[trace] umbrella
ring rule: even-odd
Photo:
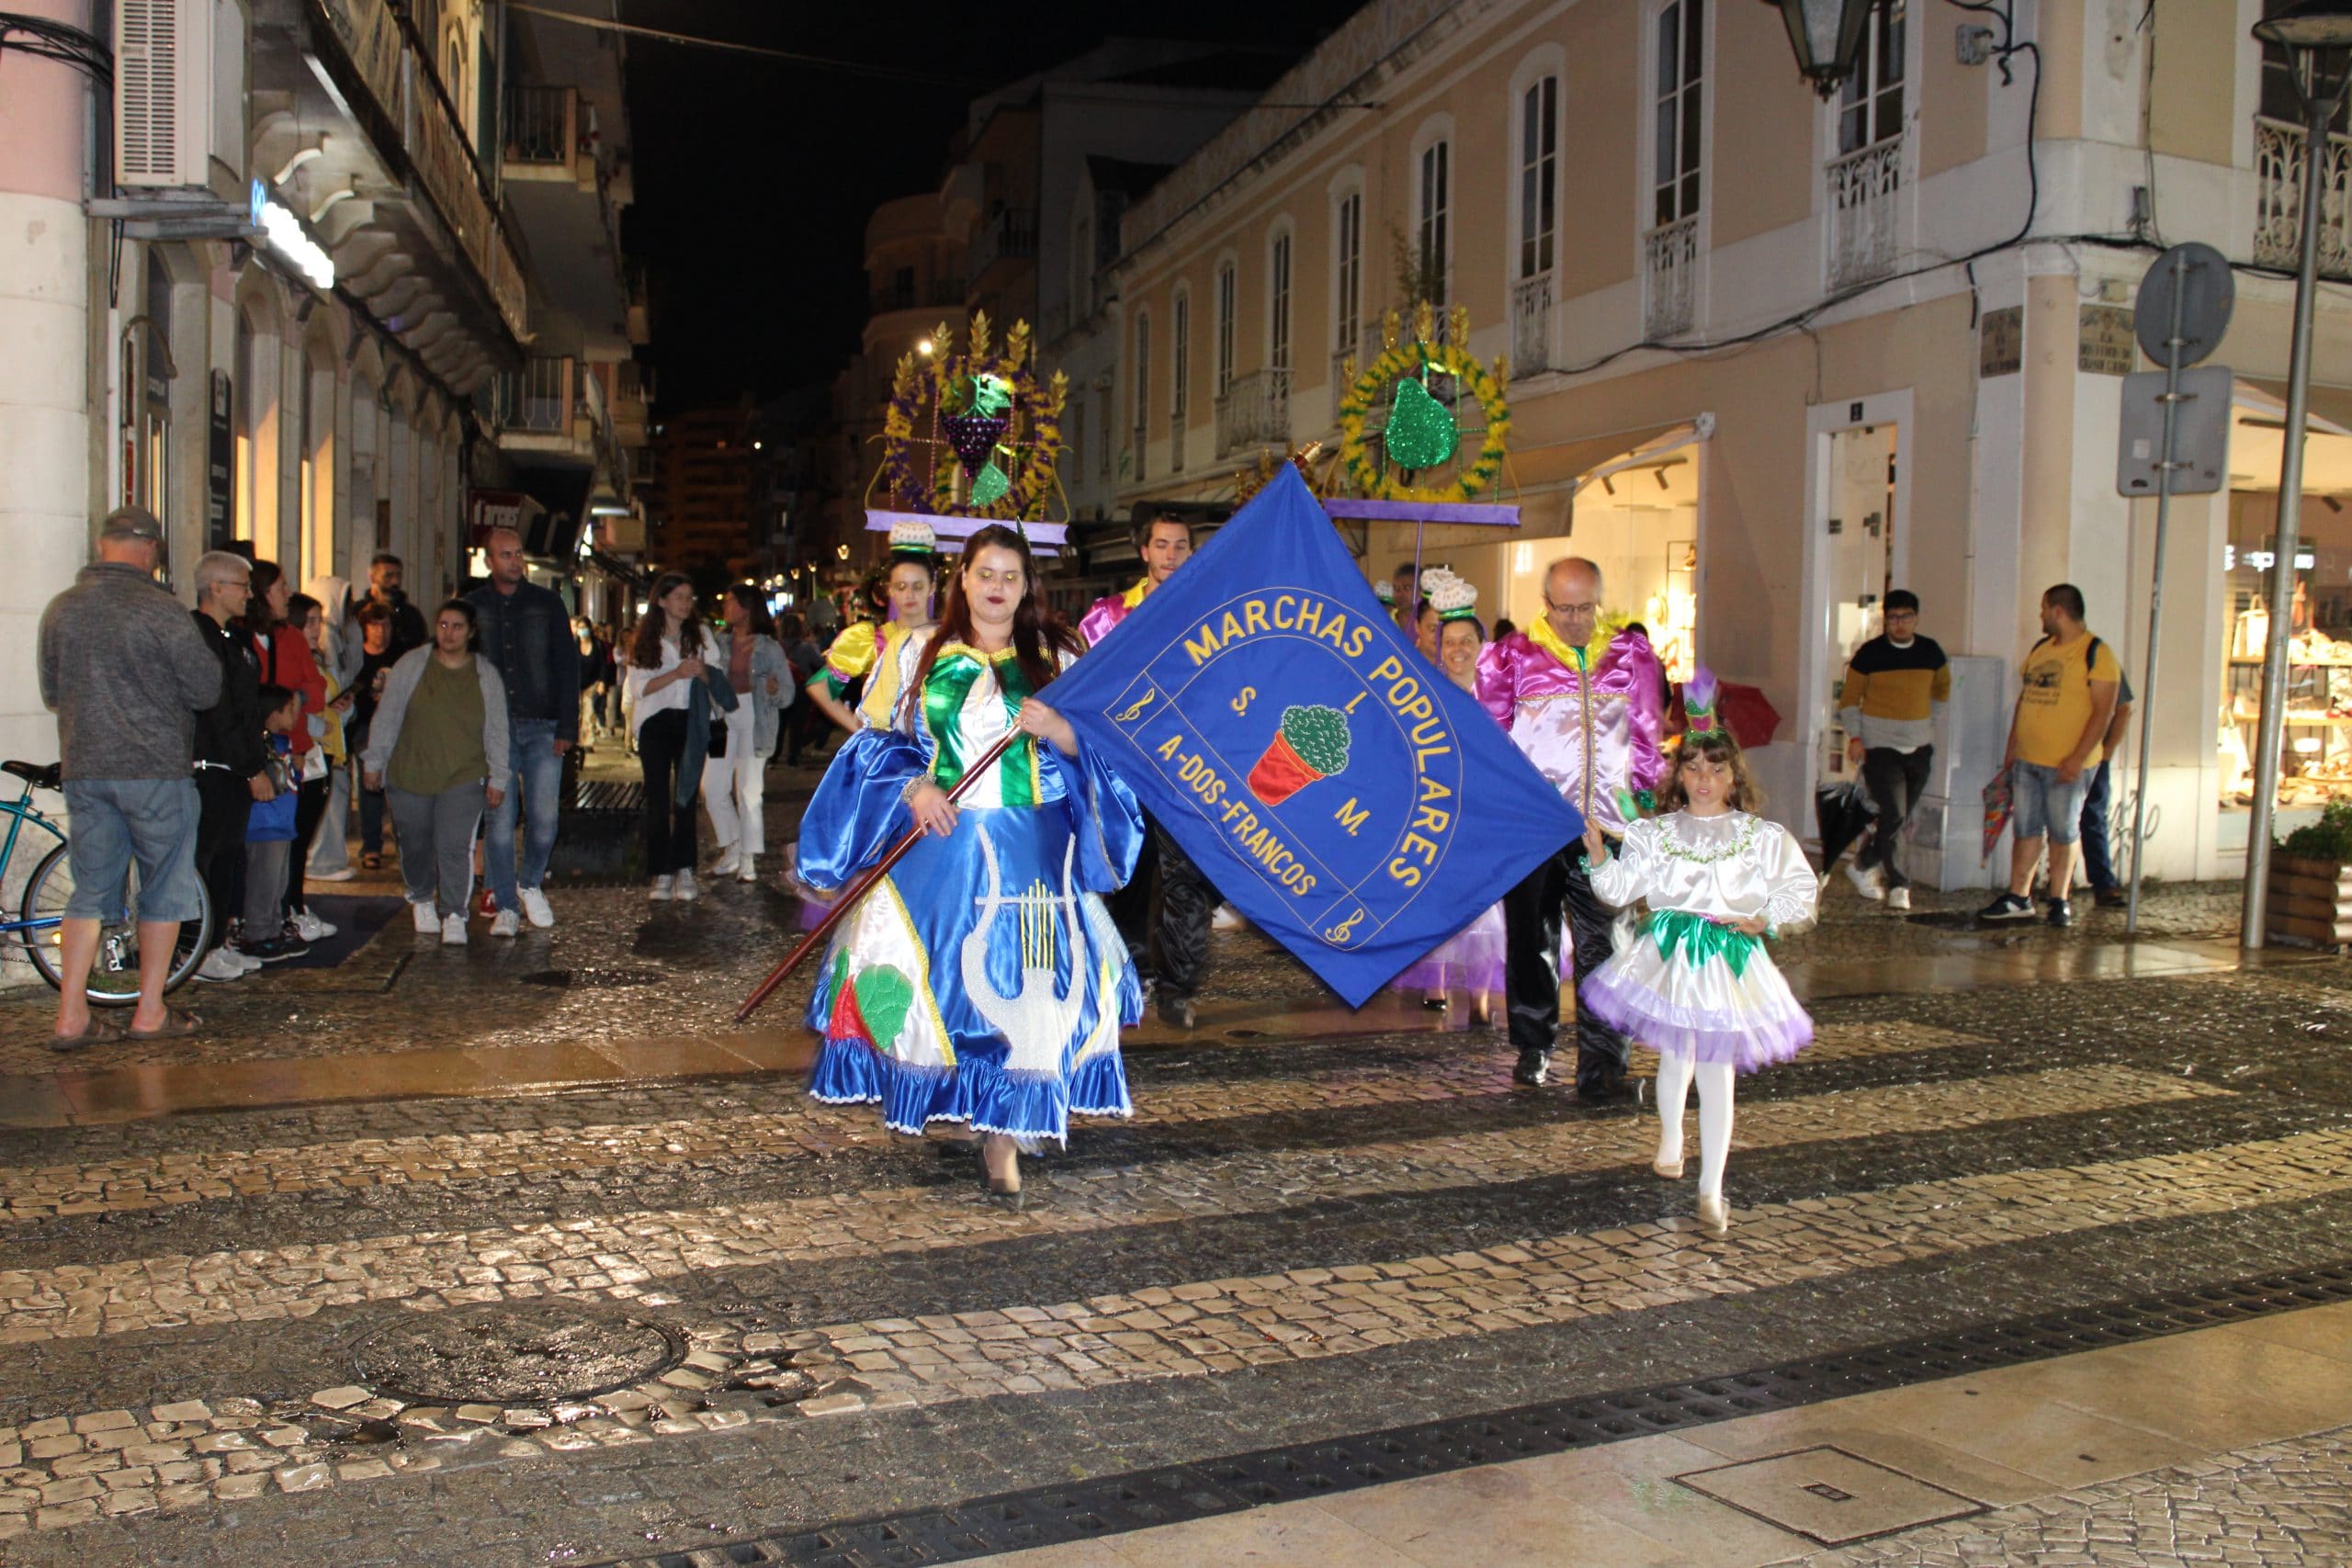
[[[2014,813],[2013,776],[2011,769],[2006,766],[1987,784],[1983,793],[1984,813],[1982,860],[1988,862],[2002,833],[2007,827]]]
[[[1816,789],[1816,820],[1820,831],[1822,872],[1826,874],[1847,850],[1858,841],[1874,822],[1875,806],[1857,780],[1849,779]]]
[[[1741,748],[1750,750],[1770,743],[1781,716],[1758,687],[1727,682],[1722,683],[1717,700],[1717,714]]]

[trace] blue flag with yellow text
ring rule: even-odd
[[[1285,464],[1277,478],[1046,694],[1235,907],[1307,964],[1353,1007],[1474,918],[1547,856],[1582,834],[1581,818],[1522,756],[1489,716],[1398,632],[1297,473]]]

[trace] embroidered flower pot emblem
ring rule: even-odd
[[[1277,732],[1249,774],[1248,783],[1252,794],[1268,807],[1278,806],[1305,786],[1344,771],[1349,758],[1350,734],[1346,715],[1339,709],[1318,705],[1294,705],[1284,709]]]

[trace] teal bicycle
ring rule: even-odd
[[[0,840],[0,878],[4,878],[28,827],[47,833],[56,843],[43,853],[25,884],[17,919],[0,920],[0,950],[18,949],[52,989],[62,988],[62,923],[73,886],[66,831],[33,802],[33,790],[62,791],[60,765],[0,761],[0,773],[22,780],[25,787],[16,799],[0,799],[0,815],[8,818],[5,840]],[[139,995],[138,866],[131,863],[124,907],[101,923],[98,946],[86,987],[92,1005],[116,1007],[135,1005]],[[216,919],[208,894],[199,882],[199,916],[181,926],[164,990],[176,990],[193,974],[210,947]]]

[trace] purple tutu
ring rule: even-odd
[[[1392,988],[1419,996],[1461,988],[1474,993],[1503,991],[1505,986],[1507,939],[1502,906],[1498,903],[1488,907],[1461,931],[1404,970],[1391,984]]]
[[[1759,943],[1737,976],[1722,957],[1712,955],[1694,963],[1682,953],[1666,955],[1645,933],[1606,960],[1579,987],[1579,1005],[1636,1043],[1712,1063],[1731,1063],[1742,1074],[1791,1059],[1814,1039],[1814,1025]]]

